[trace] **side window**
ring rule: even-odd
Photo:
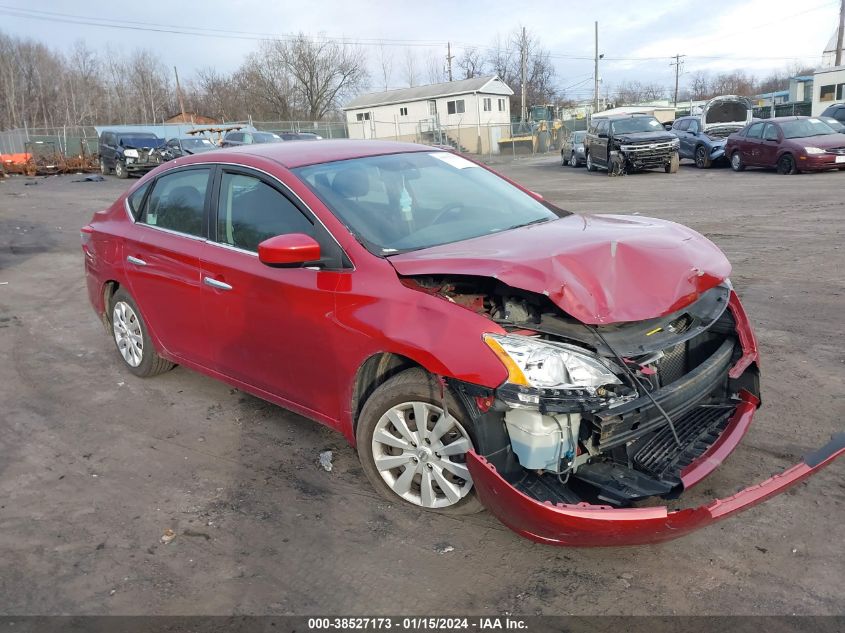
[[[698,133],[699,131],[699,125],[698,121],[692,119],[688,121],[688,131],[691,133]]]
[[[277,235],[295,233],[304,233],[313,236],[315,232],[312,222],[284,195],[258,178],[243,174],[223,172],[217,211],[217,241],[226,244],[251,251],[257,251],[258,243]]]
[[[766,124],[765,129],[763,136],[763,140],[772,140],[777,141],[779,137],[777,129],[775,125],[771,124]]]
[[[149,190],[151,181],[149,181],[138,188],[128,196],[128,204],[133,218],[137,221],[141,214],[142,206],[145,194]]]
[[[253,135],[249,133],[244,133],[242,137],[243,142],[246,144],[250,144],[254,142],[253,139]]]
[[[228,140],[236,142],[239,142],[243,140],[243,133],[239,133],[238,132],[228,135],[227,138]]]
[[[673,125],[674,130],[684,131],[687,130],[690,124],[690,120],[688,119],[677,120]]]
[[[204,205],[210,170],[209,168],[185,170],[161,176],[157,179],[139,220],[143,223],[191,235],[204,236]]]
[[[602,134],[608,134],[609,132],[610,126],[610,122],[606,120],[599,122],[599,125],[598,132]]]
[[[746,134],[746,138],[752,138],[757,139],[761,138],[763,129],[764,123],[760,122],[753,125],[749,128]]]

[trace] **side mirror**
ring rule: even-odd
[[[319,261],[320,257],[320,246],[312,237],[301,233],[295,233],[275,236],[261,242],[258,246],[258,253],[259,261],[271,267],[295,267],[306,263]]]

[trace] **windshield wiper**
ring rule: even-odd
[[[557,218],[540,218],[533,220],[526,223],[518,224],[507,227],[503,229],[499,229],[498,232],[520,228],[541,223],[544,223]]]

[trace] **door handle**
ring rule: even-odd
[[[147,264],[145,261],[139,258],[132,256],[127,256],[126,260],[130,263],[139,266],[146,266]]]
[[[204,277],[203,282],[204,284],[219,290],[232,290],[233,288],[230,284],[208,277]]]

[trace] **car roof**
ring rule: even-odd
[[[624,113],[618,114],[610,115],[606,117],[599,117],[611,120],[615,120],[633,118],[641,118],[639,117],[648,118],[654,118],[654,116],[650,114],[642,113]]]
[[[221,149],[214,152],[216,161],[225,160],[227,156],[236,159],[238,155],[248,155],[270,159],[289,169],[310,165],[374,156],[413,152],[442,152],[443,150],[425,145],[388,141],[370,140],[330,139],[308,144],[291,143],[253,144]]]

